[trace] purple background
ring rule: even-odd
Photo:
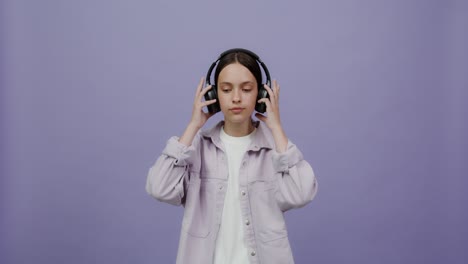
[[[195,86],[219,53],[233,47],[249,48],[260,55],[282,87],[281,116],[287,134],[301,149],[314,168],[319,182],[319,194],[309,206],[286,214],[292,247],[297,263],[468,263],[468,102],[468,1],[276,1],[215,1],[211,3],[166,1],[53,1],[3,0],[0,4],[0,156],[0,263],[173,263],[175,259],[183,210],[154,200],[144,190],[147,171],[161,152],[169,136],[181,134],[190,117]],[[206,125],[211,126],[222,117],[218,114]]]

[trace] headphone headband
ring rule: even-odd
[[[244,53],[255,59],[260,65],[264,72],[266,77],[266,84],[271,87],[271,80],[270,75],[268,69],[264,63],[261,60],[258,55],[251,51],[246,49],[240,48],[234,48],[225,51],[221,53],[217,60],[213,62],[208,71],[207,74],[206,78],[205,78],[207,85],[211,85],[211,80],[210,82],[212,72],[214,68],[221,59],[225,56],[229,54],[239,52]]]
[[[257,55],[253,52],[249,50],[240,48],[235,48],[227,50],[220,54],[219,58],[217,59],[219,60],[226,55],[232,53],[240,52],[245,53],[249,55],[254,58],[254,59],[259,60],[259,56]]]

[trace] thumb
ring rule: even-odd
[[[259,113],[255,113],[255,116],[260,120],[263,122],[266,122],[266,117],[262,115]]]
[[[212,116],[216,114],[217,113],[212,113],[209,112],[205,113],[205,115],[207,118],[208,119],[212,117]]]

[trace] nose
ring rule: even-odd
[[[239,89],[234,89],[233,91],[233,95],[232,99],[233,103],[237,103],[241,102],[241,94]]]

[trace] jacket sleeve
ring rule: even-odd
[[[287,150],[282,153],[278,153],[275,149],[272,157],[274,168],[278,177],[277,182],[278,190],[276,195],[279,206],[283,212],[293,208],[299,208],[304,206],[310,202],[316,195],[318,186],[313,169],[307,161],[303,159],[303,155],[297,147],[292,142],[288,140]]]
[[[200,136],[197,135],[192,145],[188,147],[178,141],[179,137],[171,137],[168,141],[166,146],[161,155],[149,170],[147,177],[146,188],[146,192],[158,200],[164,202],[174,205],[180,205],[184,203],[185,193],[190,177],[190,164],[196,161],[193,159],[199,156],[195,154],[197,150],[196,145]]]

